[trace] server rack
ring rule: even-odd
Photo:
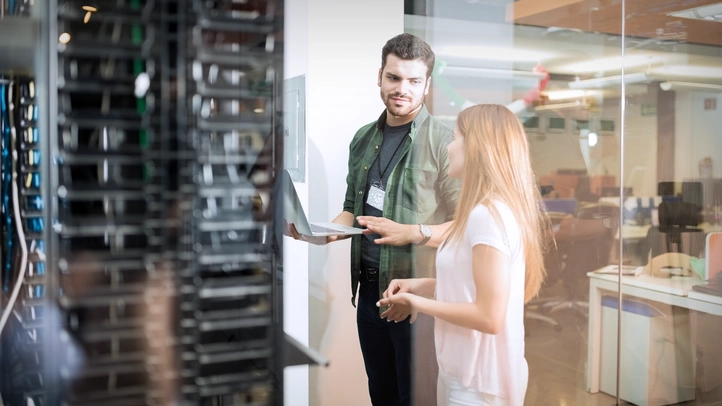
[[[0,39],[0,56],[22,49],[13,63],[0,62],[0,85],[15,114],[0,129],[13,128],[3,140],[3,197],[12,195],[12,185],[18,186],[20,200],[3,205],[3,273],[6,285],[23,282],[15,304],[4,291],[0,308],[12,315],[0,337],[1,392],[4,405],[282,405],[282,370],[287,361],[282,319],[281,239],[277,225],[278,173],[282,164],[282,0],[60,0],[37,4],[31,10],[27,0],[4,0],[3,5],[24,17],[2,15],[0,34],[26,30],[24,39]]]

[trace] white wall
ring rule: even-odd
[[[309,345],[308,323],[309,319],[308,302],[308,248],[306,244],[298,242],[288,237],[284,237],[284,296],[283,300],[284,324],[284,331],[304,345]],[[308,0],[284,1],[284,79],[308,74]],[[287,367],[284,372],[284,405],[308,405],[309,393],[309,366],[304,366]],[[306,184],[300,183],[295,185],[300,200],[306,205],[308,201],[308,189]]]
[[[349,143],[358,128],[376,119],[383,110],[376,81],[381,61],[381,49],[388,39],[403,32],[403,2],[399,0],[368,0],[361,2],[342,2],[327,0],[296,0],[286,2],[286,78],[306,73],[307,81],[306,117],[307,139],[307,182],[295,185],[310,220],[330,220],[341,212],[344,198]],[[328,368],[310,367],[308,382],[308,396],[303,396],[300,386],[305,385],[304,376],[294,368],[286,374],[286,405],[337,406],[369,405],[367,382],[357,337],[355,309],[351,304],[350,267],[350,244],[347,240],[322,247],[305,245],[285,238],[285,330],[330,360]]]
[[[377,119],[383,108],[376,83],[381,61],[381,49],[388,39],[403,32],[403,2],[399,0],[369,0],[361,2],[341,2],[330,0],[309,0],[309,21],[308,130],[309,194],[310,218],[315,219],[331,219],[341,212],[345,193],[349,142],[359,127]],[[355,309],[351,306],[350,267],[350,242],[344,241],[325,247],[311,247],[309,263],[310,303],[310,344],[329,359],[331,364],[328,368],[312,370],[310,384],[311,404],[315,406],[356,405],[370,405],[363,363],[357,336]]]
[[[607,174],[615,176],[618,184],[620,177],[620,152],[624,148],[624,187],[631,187],[634,196],[655,196],[657,192],[657,142],[658,138],[657,127],[658,115],[642,115],[644,106],[657,104],[658,85],[654,83],[649,85],[627,85],[624,144],[621,144],[621,127],[620,99],[616,97],[605,101],[602,111],[602,118],[615,120],[615,135],[611,137],[602,136],[598,146],[591,148],[592,167],[590,169],[590,175],[602,175]]]
[[[657,115],[642,115],[643,105],[656,105],[658,86],[654,83],[648,86],[647,94],[634,94],[628,95],[627,100],[625,123],[624,164],[624,183],[626,187],[631,187],[635,196],[657,196],[657,148],[658,142]],[[619,103],[617,99],[617,111],[615,115],[619,117]],[[617,166],[619,161],[617,152],[615,159]],[[619,174],[619,169],[615,167],[615,173]]]
[[[722,97],[719,92],[687,91],[676,91],[675,106],[675,180],[680,181],[689,178],[699,178],[699,163],[704,157],[711,156],[713,161],[713,177],[718,178],[722,177]],[[704,99],[716,99],[716,109],[710,110],[705,110]]]
[[[590,176],[603,175],[615,176],[619,184],[620,176],[621,124],[620,101],[618,97],[605,99],[599,112],[584,114],[582,118],[586,119],[590,117],[594,120],[601,118],[615,121],[615,134],[599,135],[597,146],[589,147],[587,139],[581,139],[569,129],[566,133],[532,133],[529,138],[534,168],[538,175],[546,175],[557,169],[587,169]],[[656,93],[650,84],[650,91],[633,94],[628,97],[625,119],[624,168],[624,183],[626,187],[632,187],[635,196],[656,196],[657,128],[657,115],[644,116],[640,113],[644,104],[656,104]]]

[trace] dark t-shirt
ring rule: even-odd
[[[383,135],[383,141],[377,158],[369,168],[366,186],[364,196],[364,204],[363,215],[370,216],[383,217],[382,211],[375,208],[367,203],[369,191],[372,185],[380,184],[385,186],[390,175],[400,158],[402,153],[404,141],[410,130],[411,126],[411,122],[400,126],[395,126],[385,125]],[[373,267],[378,268],[380,259],[380,245],[375,244],[374,240],[381,237],[377,234],[363,235],[361,243],[361,262],[363,267]]]

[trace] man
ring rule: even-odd
[[[380,317],[381,310],[375,305],[392,279],[415,277],[434,277],[435,253],[455,213],[460,184],[447,176],[448,160],[446,147],[451,141],[452,130],[431,116],[424,105],[424,99],[429,91],[435,56],[429,45],[419,38],[409,34],[401,34],[389,40],[382,49],[382,62],[378,77],[381,98],[387,108],[377,120],[359,129],[350,144],[347,190],[342,212],[332,221],[339,224],[367,227],[364,235],[353,236],[351,258],[352,304],[358,291],[357,324],[372,403],[376,405],[413,405],[428,399],[434,403],[437,369],[433,344],[433,319],[416,320],[413,336],[409,318],[399,323],[390,323]],[[317,244],[335,241],[340,238],[301,236],[291,224],[288,231],[295,238]],[[412,379],[416,386],[417,399],[412,403]],[[420,363],[415,365],[416,379],[412,378],[412,358]],[[412,356],[412,340],[418,348]]]

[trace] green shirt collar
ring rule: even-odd
[[[414,140],[418,127],[430,116],[424,102],[419,111],[417,115],[412,122],[411,130],[409,135],[413,141]],[[383,133],[385,127],[387,115],[387,111],[384,110],[377,121],[377,129]]]

